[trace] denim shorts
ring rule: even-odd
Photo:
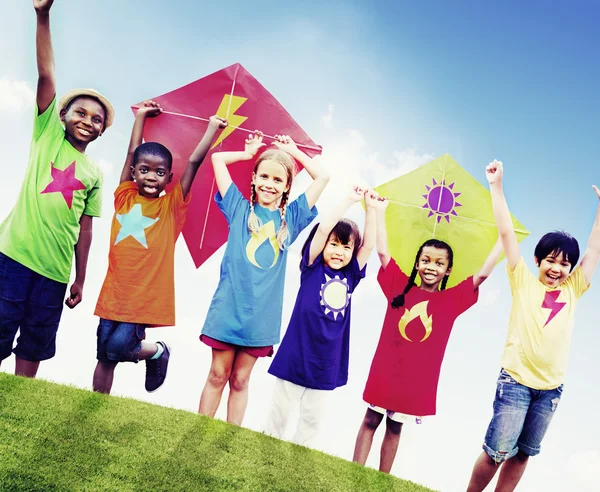
[[[35,272],[27,267],[0,252],[0,361],[4,360],[13,352],[21,359],[37,362],[49,359],[55,355],[56,335],[61,317],[66,293],[67,285],[48,278]],[[16,345],[13,350],[13,343],[18,330],[19,332]]]
[[[145,338],[145,332],[147,325],[116,321],[108,320],[100,318],[97,333],[97,360],[104,362],[125,362],[129,361],[138,363],[139,359],[139,353],[141,349],[141,343]]]
[[[516,455],[519,450],[530,457],[539,454],[542,442],[562,395],[563,385],[551,390],[535,390],[519,383],[502,368],[498,379],[496,394],[493,406],[494,413],[486,434],[483,448],[490,458],[497,463],[505,461]]]

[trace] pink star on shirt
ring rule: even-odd
[[[85,185],[75,177],[75,171],[76,161],[73,161],[66,169],[60,170],[54,167],[54,163],[51,161],[51,174],[53,179],[41,193],[42,194],[46,193],[59,192],[63,195],[69,209],[70,209],[72,205],[73,195],[74,191],[86,189]]]

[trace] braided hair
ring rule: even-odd
[[[451,247],[443,241],[431,239],[423,243],[416,254],[415,260],[413,263],[413,268],[407,284],[403,292],[394,298],[391,303],[393,308],[397,308],[403,306],[405,301],[405,297],[412,287],[416,285],[415,280],[418,272],[417,265],[424,248],[429,246],[437,249],[441,249],[446,251],[448,255],[448,259],[449,263],[448,268],[452,268],[453,264],[453,252]],[[441,291],[445,290],[448,281],[449,275],[445,275],[441,283],[440,290]]]
[[[277,231],[277,240],[281,250],[285,249],[287,240],[289,235],[287,222],[285,218],[288,201],[292,183],[296,173],[296,167],[294,159],[286,152],[278,149],[270,149],[263,152],[256,161],[253,172],[254,175],[257,171],[259,166],[264,160],[271,160],[280,164],[286,170],[288,190],[283,192],[280,203],[278,207],[281,219],[281,224]],[[248,219],[248,227],[251,234],[257,233],[262,225],[261,221],[254,211],[254,204],[256,200],[256,189],[253,181],[251,182],[250,205],[250,211]]]

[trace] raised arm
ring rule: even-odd
[[[387,267],[391,258],[389,251],[388,244],[385,217],[387,207],[389,204],[389,200],[378,196],[375,209],[376,217],[376,247],[381,264],[384,269]]]
[[[581,264],[582,271],[583,271],[586,284],[590,282],[597,267],[600,259],[600,202],[599,203],[595,219],[588,241],[588,247],[582,259]],[[599,200],[600,200],[600,191],[594,184],[593,188]]]
[[[366,204],[365,214],[364,235],[362,244],[357,254],[357,261],[361,270],[365,266],[372,251],[375,245],[376,239],[376,209],[378,202],[378,194],[373,190],[367,190],[365,193],[365,206]]]
[[[256,154],[261,147],[266,145],[262,143],[263,137],[263,133],[259,131],[255,131],[255,133],[249,136],[245,142],[245,151],[221,152],[213,153],[211,157],[215,178],[220,195],[224,197],[228,189],[232,182],[231,176],[227,166],[236,162],[251,160]]]
[[[37,18],[36,33],[36,52],[38,72],[38,78],[36,100],[39,114],[44,113],[51,103],[55,96],[56,92],[55,69],[55,63],[51,37],[49,13],[54,0],[33,0],[33,5],[35,9]]]
[[[154,117],[159,115],[162,111],[161,105],[151,100],[143,102],[143,106],[139,108],[135,116],[134,124],[133,126],[126,158],[120,178],[120,183],[132,180],[131,173],[131,169],[134,163],[133,160],[134,153],[138,146],[142,144],[144,126],[147,117]]]
[[[500,257],[502,250],[502,242],[499,236],[493,248],[478,273],[474,275],[474,290],[478,289],[481,284],[487,279],[492,272]]]
[[[186,198],[191,188],[193,182],[198,170],[210,148],[212,142],[219,129],[225,128],[228,125],[226,120],[215,115],[210,118],[208,126],[202,138],[193,152],[190,157],[187,165],[180,182],[182,189],[184,199]]]
[[[502,188],[503,168],[502,162],[495,160],[486,167],[486,176],[490,185],[490,191],[491,195],[493,212],[502,246],[506,255],[508,265],[511,270],[515,268],[520,258],[520,250],[516,234],[514,230],[510,213]]]
[[[282,150],[286,151],[304,167],[313,180],[307,189],[305,193],[308,205],[311,209],[315,205],[317,201],[330,179],[330,174],[320,165],[320,156],[311,158],[299,149],[293,140],[288,135],[275,135],[275,140],[273,145]]]
[[[311,265],[324,248],[328,238],[332,230],[343,216],[349,207],[363,199],[365,190],[355,185],[349,193],[320,223],[311,242],[308,265]]]

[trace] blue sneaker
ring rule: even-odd
[[[158,389],[163,384],[166,377],[170,354],[169,348],[164,342],[160,341],[158,342],[163,348],[163,352],[158,359],[146,359],[146,371],[145,388],[148,392],[152,392]]]

